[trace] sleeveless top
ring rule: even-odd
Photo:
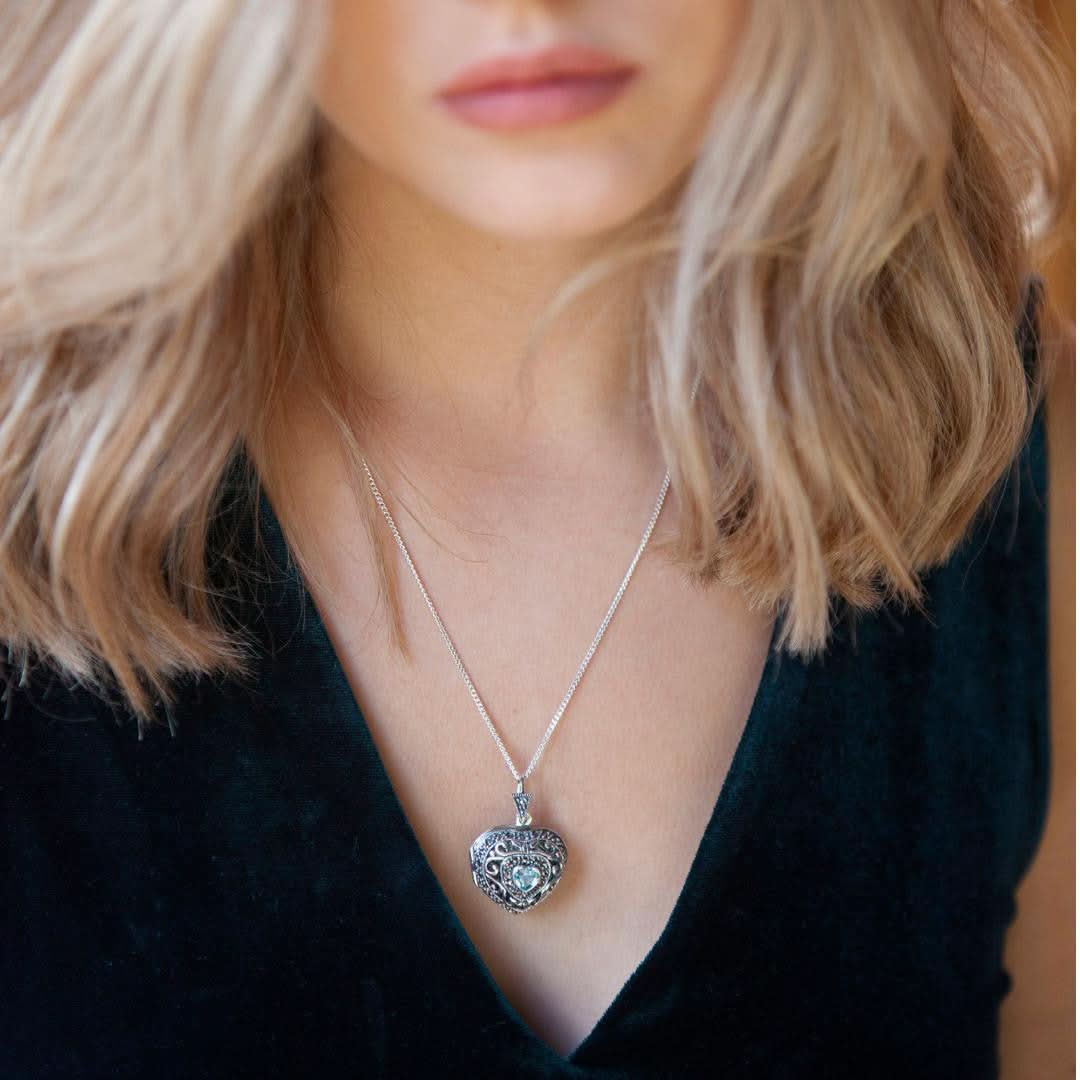
[[[733,762],[664,930],[583,1043],[565,1058],[534,1036],[495,983],[450,905],[407,820],[310,595],[296,571],[264,492],[259,509],[271,557],[236,614],[262,643],[251,678],[183,679],[171,726],[153,726],[140,740],[131,714],[52,675],[8,682],[0,730],[0,777],[4,843],[0,1074],[6,1077],[321,1077],[784,1077],[995,1077],[998,1009],[1011,984],[1001,956],[1017,889],[1041,838],[1049,793],[1045,414],[1036,423],[991,507],[948,561],[924,575],[930,618],[885,607],[839,624],[825,654],[808,661],[772,649]],[[1035,307],[1044,283],[1033,275],[1017,333],[1028,361],[1039,346]]]

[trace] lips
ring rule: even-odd
[[[605,51],[581,45],[567,44],[552,47],[534,53],[500,57],[471,66],[463,71],[440,91],[443,97],[518,86],[545,81],[628,74],[634,70],[633,65]]]
[[[606,51],[575,44],[563,44],[529,54],[500,57],[468,67],[439,92],[439,100],[461,119],[478,127],[513,129],[568,120],[597,110],[612,101],[633,78],[637,70],[636,66]]]

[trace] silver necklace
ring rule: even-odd
[[[420,589],[425,601],[478,710],[517,783],[513,797],[516,808],[516,824],[494,827],[479,835],[470,847],[470,865],[474,882],[488,896],[507,911],[517,913],[529,910],[551,893],[561,878],[567,862],[567,847],[561,836],[551,829],[530,827],[532,817],[528,810],[532,795],[524,791],[524,783],[534,770],[614,615],[651,535],[664,503],[670,482],[670,473],[666,472],[655,506],[633,559],[586,654],[524,773],[519,773],[488,713],[423,583],[397,526],[380,492],[366,460],[361,458],[372,493]]]
[[[369,487],[406,562],[475,705],[518,785],[512,795],[516,809],[516,823],[487,829],[474,840],[468,852],[473,882],[493,901],[511,914],[530,910],[552,893],[561,879],[567,863],[567,847],[562,837],[552,829],[531,827],[532,817],[528,809],[533,795],[524,791],[524,783],[535,769],[611,621],[650,538],[663,507],[670,484],[670,472],[666,470],[654,507],[629,567],[569,687],[524,772],[519,772],[487,711],[426,588],[365,458],[361,456]],[[696,395],[700,378],[699,372],[691,394],[691,402]]]

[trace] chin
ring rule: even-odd
[[[542,240],[582,238],[602,234],[622,226],[646,208],[658,192],[643,187],[640,177],[618,177],[611,171],[572,169],[557,170],[541,169],[531,176],[523,177],[520,170],[514,170],[512,176],[494,176],[489,173],[460,191],[443,184],[439,189],[439,203],[449,212],[478,229],[501,236]]]

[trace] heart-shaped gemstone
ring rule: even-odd
[[[535,866],[518,865],[513,868],[510,877],[514,885],[524,893],[531,891],[541,880],[541,873]]]
[[[511,913],[527,911],[548,896],[558,884],[566,864],[567,854],[566,845],[558,834],[549,829],[518,826],[503,826],[483,832],[470,846],[470,865],[474,882],[488,897]]]

